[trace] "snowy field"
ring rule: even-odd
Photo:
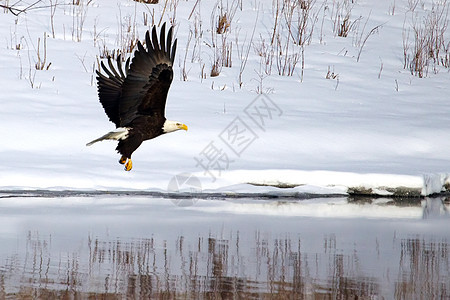
[[[101,190],[139,190],[166,191],[173,176],[184,173],[200,181],[196,187],[204,191],[342,194],[355,190],[386,195],[399,192],[427,195],[444,189],[450,167],[449,115],[450,74],[448,69],[450,32],[447,28],[449,3],[445,1],[349,1],[345,0],[289,1],[218,1],[170,0],[151,5],[128,0],[63,0],[23,1],[3,0],[1,13],[0,78],[2,85],[0,113],[2,171],[0,175],[0,189]],[[103,142],[90,147],[84,146],[87,142],[113,129],[98,101],[94,72],[99,60],[119,49],[124,55],[151,25],[173,22],[178,42],[174,80],[169,92],[166,114],[169,119],[181,121],[189,126],[189,132],[178,132],[145,142],[133,155],[134,165],[132,172],[125,172],[119,164],[114,142]],[[434,58],[427,56],[421,73],[409,69],[417,42],[413,29],[433,31],[441,43]],[[283,186],[287,189],[259,186],[264,184]],[[223,27],[218,29],[221,16],[226,16]],[[181,182],[178,187],[192,189]],[[214,64],[217,74],[211,74]]]
[[[426,197],[449,189],[450,147],[449,129],[450,59],[449,1],[419,0],[308,0],[304,1],[284,0],[161,0],[156,5],[127,0],[0,0],[0,113],[2,170],[0,174],[0,298],[177,298],[189,299],[236,298],[337,299],[346,298],[375,299],[443,299],[449,296],[449,195]],[[107,141],[86,148],[86,143],[114,129],[98,101],[95,74],[99,62],[109,55],[131,56],[136,43],[152,25],[174,24],[178,44],[173,80],[166,105],[166,118],[184,122],[190,129],[144,142],[133,155],[133,169],[127,173],[119,163],[115,142]],[[352,197],[356,194],[373,195],[385,197]]]

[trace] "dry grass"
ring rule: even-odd
[[[230,3],[219,0],[214,7],[211,13],[211,41],[207,44],[213,52],[213,57],[211,65],[211,77],[217,76],[220,74],[222,67],[232,67],[232,60],[233,46],[231,41],[229,41],[229,36],[232,30],[232,20],[239,6],[239,1],[234,0]]]
[[[185,50],[184,57],[179,59],[179,65],[181,69],[180,76],[181,80],[186,81],[188,80],[188,75],[191,69],[187,69],[187,64],[189,60],[191,64],[192,63],[198,63],[200,67],[200,78],[203,80],[206,76],[205,67],[205,63],[203,62],[201,52],[202,54],[203,36],[203,27],[199,2],[199,0],[197,0],[189,16],[189,20],[192,22],[189,25],[189,33]]]
[[[255,42],[254,45],[254,50],[256,53],[260,58],[260,70],[263,69],[265,74],[268,75],[272,74],[272,69],[274,57],[275,56],[273,47],[264,39],[262,35],[260,35],[259,38],[259,42]]]
[[[243,85],[243,74],[247,64],[250,51],[251,48],[253,44],[253,40],[257,25],[259,16],[259,9],[258,12],[250,39],[246,45],[246,38],[240,45],[239,40],[239,33],[236,34],[236,47],[238,50],[238,55],[240,64],[238,80],[239,86],[241,89]]]
[[[1,7],[3,8],[3,12],[6,13],[10,12],[10,9],[11,7],[9,3],[9,0],[4,0],[4,3],[2,4],[0,4],[0,8]]]
[[[217,34],[222,34],[226,32],[229,28],[231,24],[228,18],[226,13],[224,14],[219,16],[218,24],[217,25],[216,30]]]
[[[254,47],[257,55],[261,57],[260,63],[264,66],[264,71],[266,75],[270,75],[273,69],[272,65],[275,64],[278,75],[285,76],[290,76],[294,75],[297,64],[301,62],[301,80],[303,80],[305,62],[304,47],[311,43],[315,25],[318,19],[318,15],[323,8],[323,4],[316,10],[316,0],[275,0],[272,5],[273,21],[273,28],[267,39],[261,35],[259,41]]]
[[[192,29],[189,33],[187,44],[185,49],[185,53],[183,62],[181,65],[181,60],[180,58],[180,63],[181,73],[180,71],[181,78],[183,81],[187,81],[188,77],[188,73],[187,68],[186,66],[188,53],[190,44],[192,40],[193,34]]]
[[[325,77],[327,79],[339,79],[339,74],[335,73],[334,69],[334,65],[332,69],[328,65],[327,73]]]
[[[159,0],[134,0],[134,1],[147,4],[155,4],[159,3]]]
[[[35,64],[36,71],[37,70],[47,70],[51,67],[51,62],[47,64],[47,35],[45,32],[43,35],[43,44],[41,49],[41,40],[39,37],[38,40],[36,52],[37,60]]]
[[[442,66],[446,68],[450,68],[450,42],[447,42],[447,44],[443,43],[440,58],[440,62]]]
[[[327,79],[332,80],[336,80],[336,83],[335,90],[337,90],[339,83],[339,74],[334,71],[334,65],[332,68],[329,66],[328,65],[327,73],[325,77]]]
[[[215,77],[219,76],[221,71],[221,67],[218,61],[217,60],[213,63],[210,74],[211,77]]]
[[[359,61],[366,43],[372,35],[377,34],[383,24],[369,28],[370,13],[367,17],[355,17],[356,13],[352,12],[356,2],[351,0],[272,0],[272,8],[259,6],[257,2],[251,5],[252,9],[258,9],[258,13],[272,13],[271,18],[265,15],[263,27],[256,19],[252,36],[248,28],[242,29],[236,19],[242,18],[242,14],[234,18],[243,5],[243,0],[216,0],[212,11],[203,12],[211,15],[205,26],[200,11],[202,0],[192,0],[189,9],[189,32],[184,55],[179,55],[180,79],[185,80],[194,73],[196,77],[204,78],[219,76],[223,68],[237,67],[239,71],[238,83],[241,88],[244,84],[244,73],[248,60],[256,58],[248,53],[252,48],[261,64],[246,74],[256,72],[249,79],[258,82],[257,93],[263,90],[262,80],[270,75],[297,76],[303,81],[305,66],[305,48],[313,42],[322,42],[323,38],[328,36],[353,37],[352,44],[356,51],[354,58]],[[431,72],[437,73],[444,68],[450,68],[450,42],[448,38],[448,22],[449,0],[441,0],[425,5],[419,0],[408,0],[403,3],[406,7],[407,11],[403,28],[403,56],[404,68],[419,77],[425,77]],[[165,20],[169,20],[171,24],[176,24],[177,8],[181,0],[134,0],[141,3],[158,5],[144,5],[135,3],[135,7],[146,7],[138,13],[118,16],[117,34],[112,34],[105,29],[97,29],[97,19],[94,23],[93,36],[94,47],[99,48],[99,58],[111,57],[116,58],[121,55],[124,59],[135,50],[140,26],[160,25]],[[44,0],[35,2],[28,9],[50,9],[49,35],[41,36],[36,46],[36,37],[30,38],[28,42],[33,41],[35,50],[31,52],[31,69],[36,70],[45,70],[51,67],[46,58],[47,38],[55,37],[61,24],[55,24],[55,16],[58,12],[56,7],[64,8],[64,13],[71,16],[72,23],[62,25],[64,29],[64,36],[72,37],[73,41],[81,42],[88,31],[84,28],[92,0]],[[0,0],[5,13],[22,13],[12,10],[10,0]],[[399,1],[393,1],[387,10],[391,16],[400,11]],[[328,67],[326,78],[338,81],[340,76]],[[21,50],[23,46],[21,41],[13,43],[11,38],[11,49]],[[247,35],[239,34],[246,31]],[[111,36],[117,39],[111,41]]]
[[[89,4],[93,1],[91,0],[87,1],[79,0],[73,0],[72,15],[72,40],[77,42],[81,42],[85,23],[88,11]]]
[[[409,23],[405,20],[403,28],[403,54],[404,68],[409,70],[412,74],[421,78],[427,76],[430,70],[437,74],[440,66],[445,68],[449,68],[449,48],[450,42],[446,40],[448,25],[449,4],[446,0],[434,3],[432,3],[431,9],[427,11],[418,11],[417,1],[410,0],[409,5],[411,17],[411,22]],[[419,15],[425,15],[422,17]]]
[[[354,2],[349,0],[342,0],[344,1],[337,0],[333,0],[331,12],[331,20],[333,24],[333,31],[336,36],[343,37],[347,37],[352,29],[358,21],[358,19],[351,21],[351,15],[353,8]]]

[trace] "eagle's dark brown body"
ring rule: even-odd
[[[141,144],[145,140],[152,139],[162,134],[180,129],[187,129],[186,125],[166,120],[165,115],[165,107],[167,95],[173,78],[173,72],[172,68],[176,50],[176,40],[172,43],[173,26],[169,30],[166,38],[165,31],[165,24],[162,25],[159,41],[155,25],[151,31],[147,31],[145,39],[146,49],[139,40],[137,47],[130,65],[130,59],[127,60],[124,69],[122,65],[122,61],[120,56],[116,59],[117,69],[113,66],[113,61],[108,57],[108,68],[102,61],[101,68],[107,75],[103,75],[99,70],[97,74],[99,99],[110,121],[114,123],[117,129],[88,144],[89,145],[104,139],[114,139],[119,141],[116,149],[122,156],[119,162],[124,163],[128,160],[126,170],[131,170],[131,155]]]
[[[121,155],[130,158],[132,153],[140,146],[143,141],[147,140],[152,139],[161,135],[164,134],[163,127],[164,123],[166,119],[163,117],[146,116],[142,116],[133,120],[127,127],[131,128],[126,139],[120,140],[116,149]]]

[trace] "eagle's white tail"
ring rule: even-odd
[[[104,135],[86,144],[86,146],[90,146],[95,143],[104,140],[122,140],[127,138],[128,136],[129,130],[130,128],[123,127],[119,127],[119,128]]]

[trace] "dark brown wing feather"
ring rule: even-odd
[[[122,86],[128,72],[129,68],[130,59],[127,60],[125,66],[125,70],[123,70],[122,65],[122,60],[120,54],[117,59],[117,67],[119,74],[115,69],[110,56],[108,58],[108,62],[109,70],[101,61],[101,67],[106,74],[106,76],[101,73],[100,71],[96,71],[97,75],[99,99],[110,121],[112,121],[118,128],[120,125],[119,101],[122,91]]]
[[[138,49],[134,52],[134,57],[122,86],[122,93],[120,97],[119,106],[120,126],[125,126],[129,124],[139,115],[151,115],[157,118],[164,118],[164,113],[167,95],[171,83],[173,78],[173,72],[172,68],[176,49],[176,39],[172,45],[173,26],[170,28],[167,35],[167,42],[165,35],[165,23],[161,29],[159,43],[155,26],[153,27],[151,39],[149,30],[146,34],[146,50],[140,42],[137,43]]]

